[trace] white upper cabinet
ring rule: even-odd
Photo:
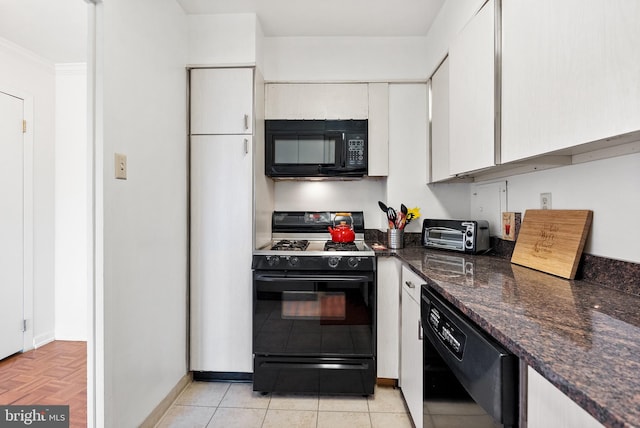
[[[266,84],[266,119],[368,119],[368,87],[367,83],[349,84],[325,84],[321,83],[299,84],[274,84]]]
[[[503,2],[502,91],[502,162],[509,162],[640,130],[640,3],[636,0],[618,0],[614,2],[603,0],[522,0]]]
[[[253,134],[253,68],[220,68],[218,69],[193,69],[190,74],[191,88],[190,133],[194,135],[217,134]]]
[[[449,129],[450,146],[449,155],[450,174],[456,175],[491,167],[496,164],[496,143],[494,122],[496,118],[495,89],[495,24],[496,6],[494,0],[489,0],[470,21],[450,46],[449,55],[449,100],[450,104]]]
[[[389,172],[389,86],[388,83],[370,83],[368,90],[368,176],[387,176]]]
[[[447,57],[433,75],[431,79],[430,102],[430,143],[431,147],[430,154],[430,163],[431,165],[429,182],[436,182],[452,178],[449,169],[449,61]]]

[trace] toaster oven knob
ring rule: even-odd
[[[293,256],[289,258],[289,264],[292,266],[296,266],[298,263],[300,258]]]
[[[348,263],[349,267],[353,268],[357,267],[359,262],[357,258],[355,257],[351,257],[348,259]]]
[[[267,258],[266,259],[269,266],[277,266],[280,260],[279,256],[273,255],[275,256],[267,256]]]
[[[331,257],[328,259],[328,263],[329,267],[334,268],[335,268],[338,266],[340,258],[338,257]]]
[[[473,236],[473,231],[470,229],[466,231],[466,236],[469,237]]]

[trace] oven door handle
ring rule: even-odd
[[[309,281],[320,282],[324,281],[341,282],[357,282],[370,281],[370,277],[363,275],[349,275],[345,276],[341,275],[300,275],[290,276],[292,275],[283,276],[268,274],[256,274],[254,277],[255,280],[266,282],[290,282]]]

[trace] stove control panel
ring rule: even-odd
[[[307,271],[311,270],[346,271],[371,271],[375,270],[375,257],[365,256],[350,256],[342,255],[320,256],[269,255],[254,255],[252,262],[252,269],[269,270],[303,270]]]

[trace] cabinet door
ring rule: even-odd
[[[191,136],[191,143],[191,310],[191,371],[252,372],[252,283],[251,263],[252,251],[252,153],[250,136],[225,135],[221,136]]]
[[[583,409],[534,370],[528,366],[527,377],[527,427],[532,428],[545,428],[549,427],[566,428],[603,428],[603,426]]]
[[[224,69],[192,69],[190,75],[190,85],[191,89],[190,98],[190,131],[191,135],[216,134],[252,134],[253,130],[253,68],[226,68]]]
[[[450,144],[449,157],[450,173],[455,175],[495,166],[495,133],[494,129],[495,113],[495,41],[494,37],[495,9],[495,0],[489,0],[469,22],[451,45],[449,53],[450,81],[450,105],[449,130]]]
[[[400,282],[401,278],[400,269],[400,261],[394,257],[379,257],[377,263],[377,344],[377,378],[398,379],[399,373],[400,329]]]
[[[502,162],[512,161],[640,130],[640,3],[636,0],[623,0],[612,2],[604,0],[525,0],[503,2],[502,89]]]
[[[416,427],[423,427],[423,354],[422,331],[420,319],[420,299],[416,300],[415,295],[420,295],[420,288],[423,281],[419,277],[403,266],[402,271],[401,323],[401,352],[400,385],[412,418]]]
[[[431,166],[430,173],[430,182],[435,182],[446,179],[451,178],[449,163],[449,61],[447,57],[433,75],[431,79],[430,106],[431,110],[430,114],[431,120],[430,145],[431,143],[430,162]]]
[[[368,84],[266,84],[266,119],[368,119]]]
[[[387,176],[389,172],[389,83],[369,83],[368,88],[368,169],[368,176]]]

